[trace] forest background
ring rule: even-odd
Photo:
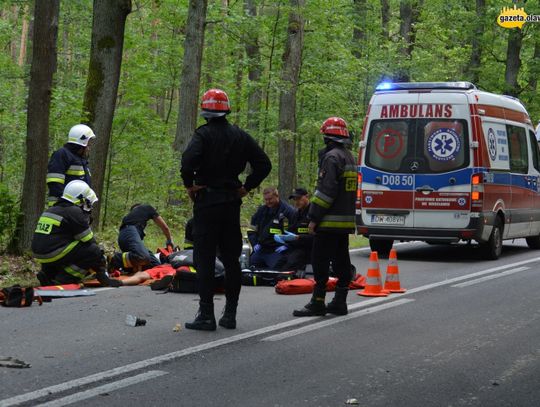
[[[95,13],[121,9],[124,14],[123,46],[119,47],[121,65],[110,130],[96,136],[109,140],[104,151],[93,151],[92,163],[102,163],[100,205],[96,228],[98,240],[112,248],[120,221],[134,202],[148,202],[156,207],[171,227],[175,242],[182,243],[184,222],[191,216],[191,205],[179,178],[179,156],[193,129],[204,122],[196,113],[202,92],[211,87],[221,88],[230,95],[232,111],[228,119],[251,132],[273,161],[273,170],[262,186],[277,185],[284,196],[296,185],[313,190],[316,180],[317,152],[323,143],[318,128],[328,116],[343,116],[354,134],[355,155],[369,98],[381,81],[471,81],[483,90],[520,97],[535,123],[540,117],[540,99],[537,94],[537,79],[540,74],[540,23],[527,23],[521,28],[505,29],[496,24],[501,8],[514,6],[511,1],[465,0],[120,0],[0,0],[0,253],[28,254],[28,238],[21,237],[23,223],[32,231],[29,205],[44,208],[45,172],[32,167],[28,144],[39,150],[31,153],[47,157],[66,142],[68,129],[76,123],[99,121],[99,108],[88,114],[88,99],[92,82],[92,37],[100,32]],[[36,22],[51,17],[58,29],[55,40],[55,63],[45,63],[32,53],[45,37],[35,35]],[[48,69],[52,80],[47,93],[51,98],[45,113],[31,115],[32,77]],[[251,214],[261,202],[260,190],[246,197],[242,212],[242,224],[247,227]],[[540,1],[516,2],[529,14],[540,15]],[[12,258],[0,257],[0,277],[10,274]],[[36,140],[35,123],[48,114],[44,136]],[[149,228],[149,247],[163,243],[157,228]],[[200,45],[200,74],[190,58]],[[57,17],[43,16],[55,8]],[[34,267],[28,260],[21,270]],[[204,35],[200,42],[192,35]]]

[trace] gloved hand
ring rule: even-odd
[[[97,272],[96,275],[97,280],[104,286],[117,287],[123,286],[123,282],[120,280],[111,279],[108,274],[109,273],[103,272]]]
[[[260,244],[256,244],[253,248],[253,252],[255,252],[255,253],[259,251],[261,249],[261,245]]]
[[[285,244],[285,240],[282,238],[287,235],[283,235],[275,234],[274,237],[275,242],[279,243],[283,245]]]
[[[108,284],[111,287],[118,287],[123,286],[123,282],[120,280],[113,279],[109,279]]]
[[[284,245],[277,247],[275,250],[276,253],[281,253],[287,250],[289,248],[285,245]]]
[[[282,236],[282,240],[285,240],[283,241],[288,242],[293,241],[297,239],[297,235],[291,232],[286,231],[285,233],[287,234],[283,235]]]

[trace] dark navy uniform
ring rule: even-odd
[[[90,273],[94,271],[99,279],[103,279],[105,271],[105,260],[100,249],[95,240],[89,224],[89,215],[79,207],[61,199],[58,203],[43,212],[38,221],[32,242],[32,250],[34,258],[42,265],[42,271],[38,275],[41,285],[48,285],[78,283]]]
[[[48,171],[46,179],[49,192],[47,200],[49,205],[53,205],[62,195],[65,185],[74,180],[82,180],[91,186],[91,174],[88,165],[87,159],[76,153],[83,147],[77,144],[71,143],[67,143],[62,147],[53,153],[48,164]]]
[[[295,216],[293,223],[289,225],[288,231],[295,234],[299,237],[295,240],[287,242],[288,249],[285,253],[285,257],[286,261],[281,268],[283,270],[301,270],[305,268],[306,264],[311,263],[313,239],[313,235],[309,234],[308,226],[310,221],[308,214],[311,203],[307,207],[297,210]]]
[[[320,153],[319,171],[317,184],[317,188],[311,201],[308,217],[317,224],[316,233],[313,244],[312,261],[316,283],[314,295],[324,297],[325,289],[329,274],[329,265],[331,261],[333,270],[338,278],[337,288],[345,289],[349,285],[351,278],[351,266],[348,248],[349,246],[348,235],[355,232],[355,207],[357,184],[357,168],[355,160],[350,151],[342,144],[330,141]]]
[[[274,235],[279,235],[284,233],[288,226],[295,218],[295,209],[281,200],[276,208],[271,208],[265,205],[261,205],[251,219],[250,229],[248,232],[248,238],[253,248],[257,245],[261,247],[250,255],[250,265],[259,268],[269,268],[275,270],[280,270],[286,260],[284,253],[275,252],[275,249],[282,245],[274,240]]]
[[[193,210],[194,214],[193,223],[194,249],[195,262],[199,278],[199,293],[202,304],[213,305],[215,261],[217,247],[226,271],[226,300],[231,306],[237,304],[241,285],[241,273],[239,259],[242,248],[242,238],[240,224],[240,209],[241,201],[237,190],[242,187],[249,191],[258,186],[271,170],[271,163],[267,155],[250,135],[236,126],[229,124],[225,116],[210,119],[208,123],[198,128],[182,156],[181,173],[185,187],[189,188],[195,185],[206,186],[195,195]],[[252,169],[243,186],[238,177],[245,169],[248,162]]]
[[[142,265],[142,270],[154,267],[162,263],[153,255],[150,250],[146,248],[143,242],[145,235],[145,230],[148,221],[156,218],[160,215],[153,206],[146,204],[142,204],[136,206],[123,218],[119,233],[118,240],[119,247],[122,253],[115,253],[111,260],[112,266],[118,269],[121,268],[128,270],[135,266]]]

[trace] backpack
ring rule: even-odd
[[[7,307],[27,307],[31,306],[33,301],[37,301],[41,306],[43,302],[40,296],[36,296],[34,293],[34,288],[30,287],[22,287],[19,285],[14,285],[14,286],[2,288],[0,292],[0,305]]]
[[[155,282],[150,285],[152,290],[165,290],[165,292],[182,293],[198,293],[198,277],[195,268],[191,266],[182,266],[177,269],[175,274],[166,276],[162,279]],[[225,276],[216,272],[215,279],[215,293],[223,293],[225,286]]]
[[[292,271],[283,271],[263,270],[259,270],[243,269],[241,276],[241,284],[249,286],[275,286],[279,281],[286,280],[293,280],[296,276],[296,272]]]

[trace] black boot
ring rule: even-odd
[[[216,323],[214,313],[214,309],[213,304],[200,302],[200,306],[196,316],[193,322],[184,323],[187,329],[199,330],[212,331],[216,331]]]
[[[223,311],[223,314],[219,321],[219,325],[227,329],[235,329],[236,327],[236,314],[237,304],[232,304],[234,303],[227,302]]]
[[[322,316],[326,315],[326,308],[324,300],[324,293],[322,296],[314,294],[311,299],[309,303],[305,305],[302,309],[293,311],[293,316],[301,317],[312,316]]]
[[[348,287],[337,287],[333,300],[326,305],[326,312],[337,315],[348,315],[348,310],[347,306],[346,299],[348,292]]]

